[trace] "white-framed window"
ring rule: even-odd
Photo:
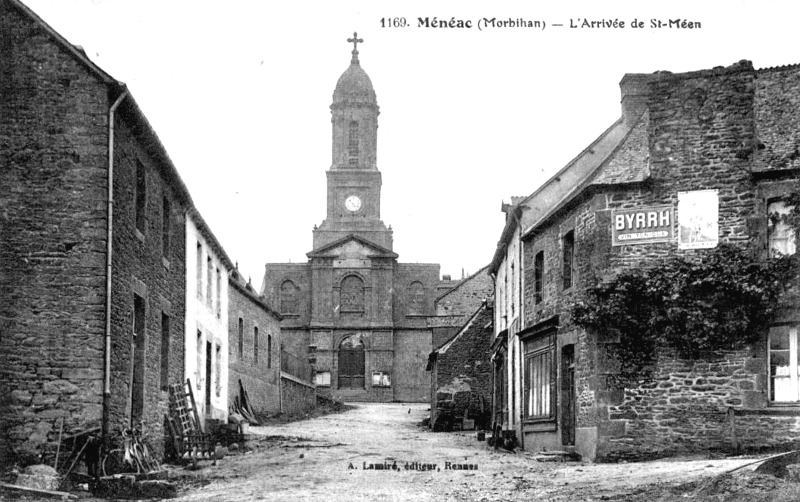
[[[793,325],[772,326],[769,331],[769,342],[768,346],[770,395],[770,401],[776,403],[800,403],[800,373],[799,368],[798,325]]]
[[[372,372],[372,387],[391,387],[391,380],[390,376],[388,372]]]
[[[315,385],[322,387],[330,387],[331,383],[331,371],[320,371],[315,374]]]

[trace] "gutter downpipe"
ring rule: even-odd
[[[103,400],[101,430],[103,444],[106,444],[108,436],[108,426],[110,412],[111,378],[111,293],[112,284],[113,217],[114,145],[114,133],[115,127],[114,116],[117,109],[129,94],[123,83],[123,92],[115,101],[109,110],[108,121],[108,175],[107,238],[106,289],[105,333]]]
[[[279,367],[278,376],[278,383],[279,405],[279,411],[282,415],[284,411],[283,386],[283,372],[282,368],[283,352],[283,343],[281,335],[282,333],[279,329],[279,340],[278,344],[280,349],[279,352],[279,359],[278,363]],[[316,388],[315,390],[315,400],[316,398]]]

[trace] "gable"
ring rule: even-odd
[[[376,258],[389,258],[396,259],[398,255],[391,251],[368,241],[355,235],[351,234],[344,238],[326,245],[306,254],[310,258],[332,258],[342,260],[366,260]]]

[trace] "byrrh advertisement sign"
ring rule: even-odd
[[[674,210],[672,206],[658,206],[652,207],[623,210],[612,210],[612,245],[617,246],[672,241],[674,236],[673,225]]]

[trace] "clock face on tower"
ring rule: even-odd
[[[355,195],[350,195],[345,201],[345,205],[346,209],[352,212],[358,211],[362,206],[362,202],[359,197]]]

